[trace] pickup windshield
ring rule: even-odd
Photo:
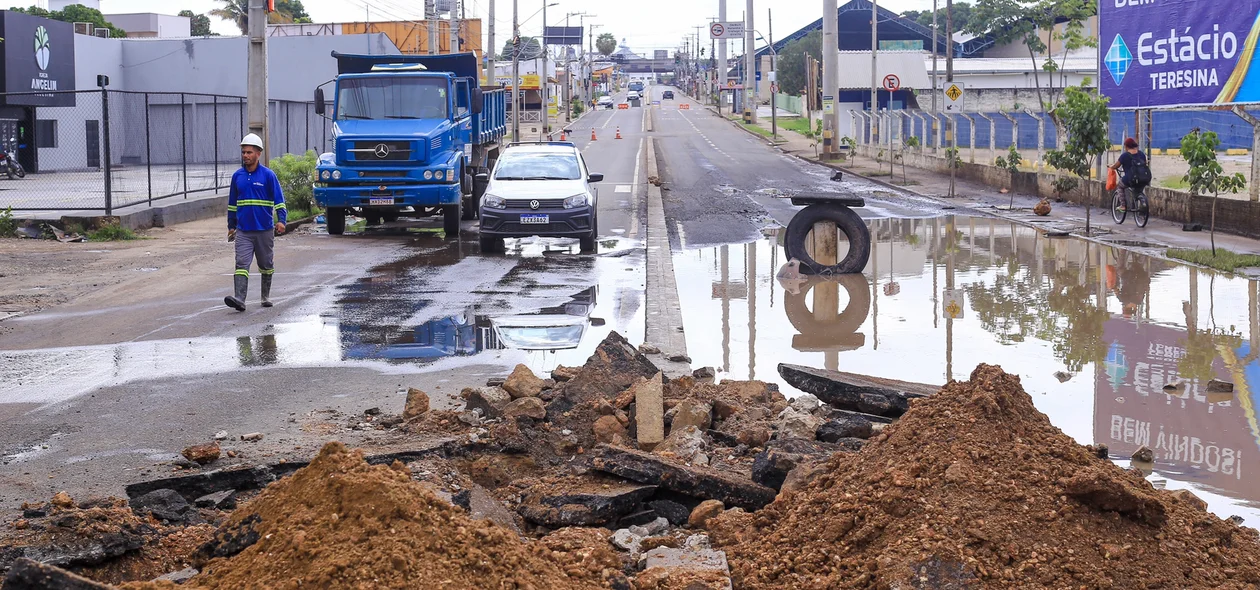
[[[495,174],[495,179],[500,180],[575,180],[581,178],[579,163],[574,155],[570,155],[551,153],[533,153],[527,154],[505,155],[498,163]]]
[[[439,119],[448,117],[447,83],[444,79],[407,76],[384,76],[372,78],[349,78],[339,81],[337,120],[364,119],[370,120],[389,119]]]

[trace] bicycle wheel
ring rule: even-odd
[[[1138,227],[1145,227],[1149,219],[1149,204],[1147,198],[1144,194],[1140,194],[1136,197],[1134,206],[1135,206],[1134,214],[1135,222]]]
[[[1124,189],[1117,189],[1113,194],[1111,209],[1113,220],[1118,224],[1122,224],[1125,219],[1127,213],[1123,206],[1125,202],[1124,193]]]

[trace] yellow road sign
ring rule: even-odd
[[[959,86],[955,84],[951,84],[945,91],[946,96],[952,101],[957,101],[963,92]]]

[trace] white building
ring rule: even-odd
[[[190,17],[168,15],[153,13],[130,13],[126,14],[115,14],[105,15],[106,21],[127,32],[127,38],[175,38],[179,39],[191,37],[191,21]]]

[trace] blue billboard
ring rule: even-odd
[[[1260,0],[1203,1],[1191,0],[1099,0],[1099,77],[1099,91],[1111,99],[1109,107],[1117,109],[1218,105],[1260,102],[1260,55],[1255,52],[1260,32]]]

